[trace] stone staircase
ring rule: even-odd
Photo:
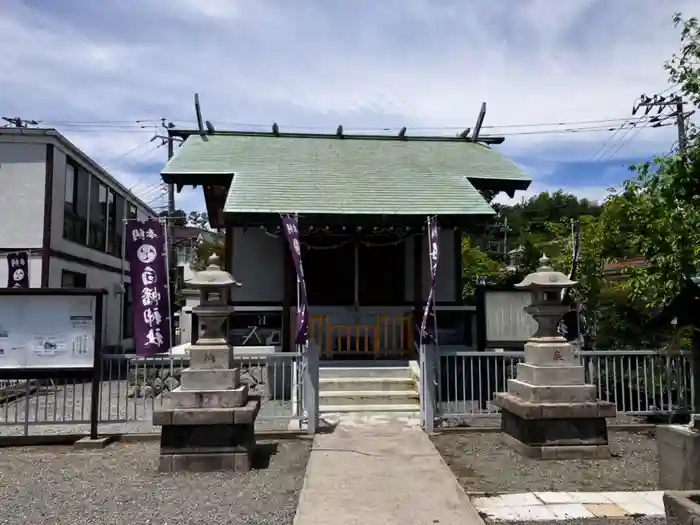
[[[407,363],[379,363],[366,362],[339,364],[333,363],[321,364],[319,371],[319,401],[321,413],[356,412],[418,412],[420,408],[418,393],[418,385]]]

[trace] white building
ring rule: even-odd
[[[108,291],[104,306],[104,345],[114,345],[131,338],[131,306],[129,266],[124,258],[122,237],[125,219],[153,217],[156,213],[61,134],[52,129],[2,128],[0,132],[0,253],[30,251],[29,278],[31,287],[103,288]],[[7,285],[7,265],[0,259],[0,288]]]

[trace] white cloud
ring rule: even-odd
[[[634,99],[642,92],[654,93],[667,87],[662,62],[678,49],[679,34],[669,19],[675,10],[692,14],[697,0],[615,2],[599,0],[399,0],[342,2],[338,0],[291,2],[280,0],[159,0],[56,3],[43,13],[17,0],[5,0],[0,15],[0,66],[5,74],[0,87],[0,100],[6,113],[57,122],[58,128],[90,155],[105,163],[142,144],[135,154],[121,157],[112,168],[127,185],[157,182],[157,171],[143,174],[143,166],[165,156],[163,149],[145,153],[154,129],[141,130],[134,121],[145,118],[155,123],[163,116],[193,126],[192,92],[200,91],[204,116],[220,127],[234,127],[233,123],[323,126],[330,130],[342,122],[347,129],[407,126],[411,128],[462,127],[472,127],[481,101],[488,101],[487,126],[580,121],[628,116]],[[557,181],[544,179],[561,160],[591,160],[609,132],[518,135],[520,128],[485,129],[485,133],[512,133],[502,148],[503,153],[535,158],[531,173],[542,180],[532,187],[555,188]],[[675,136],[671,128],[641,130],[616,152],[617,159],[665,151]],[[105,124],[61,126],[64,121],[113,121],[111,129]],[[201,206],[201,198],[187,194],[178,201]],[[578,195],[590,191],[576,186]]]

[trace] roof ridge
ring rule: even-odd
[[[230,136],[255,137],[279,139],[289,138],[347,140],[371,140],[397,142],[440,142],[472,144],[486,147],[490,144],[501,144],[506,138],[501,136],[480,136],[476,143],[468,138],[439,135],[406,135],[402,137],[395,135],[371,134],[346,134],[340,135],[332,133],[309,133],[281,132],[277,133],[269,132],[225,130],[218,130],[214,132],[207,132],[204,137],[219,136]],[[184,138],[191,136],[200,136],[200,132],[196,130],[187,130],[169,129],[168,133],[172,136],[178,136]]]

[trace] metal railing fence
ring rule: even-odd
[[[615,404],[619,414],[645,416],[692,410],[692,400],[695,387],[692,382],[690,354],[670,355],[661,351],[649,350],[580,350],[577,354],[585,368],[586,382],[595,385],[598,398]],[[437,382],[437,416],[443,419],[456,419],[473,416],[499,416],[498,408],[492,404],[493,393],[507,390],[507,380],[516,377],[516,364],[524,360],[524,351],[487,351],[483,352],[443,346],[440,350],[439,376]]]
[[[158,432],[160,427],[152,425],[153,411],[162,406],[168,392],[179,386],[181,371],[189,365],[187,356],[163,356],[143,357],[126,354],[102,354],[99,373],[100,389],[98,420],[100,433]],[[90,423],[90,409],[92,394],[91,382],[86,380],[46,379],[32,379],[24,381],[7,381],[0,385],[0,434],[61,433],[85,433]],[[303,404],[305,373],[304,352],[269,352],[247,349],[244,354],[234,356],[235,365],[241,369],[241,380],[248,385],[250,394],[260,396],[262,402],[255,428],[266,430],[299,429],[305,417]]]

